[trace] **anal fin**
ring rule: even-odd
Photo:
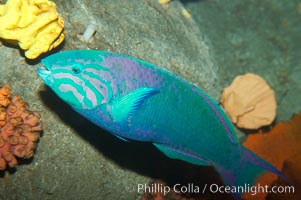
[[[174,159],[184,160],[185,161],[196,165],[200,165],[209,166],[210,164],[207,160],[198,155],[193,154],[184,152],[185,151],[178,150],[170,147],[166,145],[161,144],[153,143],[156,147],[168,157]]]
[[[116,137],[126,142],[128,142],[130,141],[122,137],[115,134],[114,134]]]

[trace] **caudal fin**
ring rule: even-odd
[[[226,186],[236,186],[242,186],[240,187],[248,186],[252,186],[256,180],[258,178],[266,172],[271,172],[281,177],[286,180],[288,180],[282,173],[273,166],[243,146],[241,146],[241,154],[240,159],[233,160],[233,164],[230,169],[226,169],[222,166],[218,165],[214,165],[214,166],[221,176]],[[240,194],[241,196],[242,192],[238,191],[240,193],[233,193],[233,196],[237,199],[241,199]]]

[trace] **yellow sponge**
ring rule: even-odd
[[[8,42],[17,43],[25,52],[25,56],[30,59],[34,59],[43,53],[49,51],[53,48],[59,45],[64,39],[64,35],[63,31],[64,27],[64,22],[63,18],[59,16],[54,2],[46,0],[8,0],[5,5],[0,5],[0,37]]]

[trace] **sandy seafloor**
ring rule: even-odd
[[[154,0],[126,0],[122,1],[96,0],[73,0],[67,1],[55,0],[59,11],[65,20],[66,40],[57,51],[72,49],[97,49],[130,55],[147,61],[170,70],[202,88],[215,99],[219,99],[222,88],[228,86],[235,76],[249,72],[258,74],[266,80],[275,91],[278,105],[277,121],[287,120],[301,109],[301,0],[226,0],[172,1],[166,10]],[[185,177],[189,172],[181,170],[186,168],[177,167],[178,162],[166,158],[151,145],[142,143],[126,143],[95,126],[81,117],[44,85],[37,75],[36,68],[39,64],[39,60],[33,62],[25,59],[23,52],[16,47],[1,45],[0,50],[0,83],[10,85],[14,95],[20,95],[30,106],[31,110],[39,111],[42,117],[44,131],[40,139],[34,158],[15,168],[0,173],[0,199],[7,200],[18,199],[43,200],[52,199],[109,199],[139,199],[141,194],[131,190],[139,184],[147,184],[153,179],[175,179]],[[92,42],[88,44],[79,40],[77,36],[83,32],[89,23],[96,23],[97,31]],[[182,13],[184,6],[193,16],[189,19],[185,18]]]

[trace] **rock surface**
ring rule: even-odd
[[[215,0],[213,1],[189,1],[185,6],[189,9],[201,32],[206,35],[210,42],[208,45],[218,69],[218,77],[223,87],[227,87],[237,75],[241,75],[249,72],[257,74],[267,81],[267,82],[275,91],[278,110],[277,111],[277,120],[289,120],[293,113],[298,113],[301,109],[301,66],[300,53],[301,51],[299,42],[301,39],[300,29],[301,21],[301,3],[297,0],[292,0],[288,2],[277,0],[273,1],[265,0],[248,0],[244,1],[236,0]]]

